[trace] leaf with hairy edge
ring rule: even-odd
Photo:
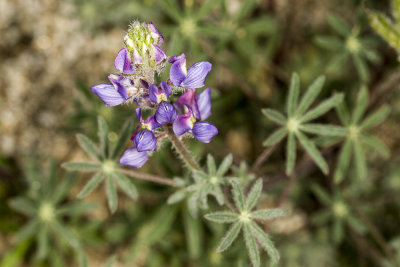
[[[87,196],[89,194],[95,189],[97,188],[97,187],[102,181],[104,177],[103,173],[102,172],[98,172],[91,178],[89,182],[88,181],[82,190],[81,190],[77,196],[79,198],[83,198]]]
[[[117,194],[116,190],[115,183],[111,175],[107,175],[106,178],[106,193],[108,201],[108,203],[111,213],[114,213],[117,209],[118,201]]]
[[[322,171],[325,175],[327,174],[329,170],[326,162],[316,147],[315,144],[310,141],[306,136],[299,132],[295,133],[301,144],[317,165]]]
[[[287,143],[287,147],[286,158],[287,156],[286,163],[286,174],[289,175],[291,174],[294,168],[296,160],[296,144],[295,137],[293,133],[289,133]]]
[[[274,132],[263,142],[263,146],[271,146],[278,143],[284,138],[285,138],[288,132],[286,127],[282,127]]]
[[[185,189],[180,189],[182,190],[179,190],[170,195],[167,200],[167,204],[170,205],[177,203],[181,201],[186,197],[187,193]]]
[[[335,36],[336,37],[326,36],[317,36],[315,40],[315,42],[319,47],[324,48],[328,50],[335,51],[342,49],[344,46],[343,41]]]
[[[349,111],[346,105],[343,100],[343,102],[336,106],[336,111],[340,120],[343,125],[348,126],[350,123],[350,116]]]
[[[118,140],[113,150],[111,158],[115,159],[116,158],[120,155],[124,147],[124,145],[127,141],[128,140],[131,133],[131,127],[132,123],[130,119],[125,125],[121,132]]]
[[[233,198],[235,202],[236,207],[240,210],[238,211],[243,211],[245,206],[245,201],[242,190],[240,188],[238,183],[234,181],[231,181]]]
[[[281,125],[285,125],[287,120],[283,114],[278,111],[270,109],[262,109],[262,113],[270,120],[276,123]]]
[[[219,177],[221,177],[228,171],[232,164],[233,158],[232,154],[230,154],[226,156],[220,165],[217,171],[216,175]]]
[[[346,37],[351,34],[351,30],[347,23],[340,17],[335,15],[330,15],[328,18],[328,22],[331,27],[338,33],[343,36]]]
[[[103,118],[99,116],[98,119],[98,135],[100,142],[101,151],[103,152],[103,156],[104,158],[108,158],[109,150],[108,130],[108,126],[104,119]]]
[[[71,231],[56,220],[54,220],[51,225],[52,229],[56,231],[67,241],[70,246],[74,248],[78,248],[80,244],[79,245],[79,241],[76,238],[73,232],[71,232]]]
[[[33,219],[35,220],[32,220],[18,231],[15,236],[14,236],[17,243],[19,243],[29,238],[35,234],[36,233],[39,226],[39,223],[37,219]]]
[[[127,177],[122,174],[118,172],[114,172],[113,175],[116,179],[118,185],[120,189],[132,199],[135,200],[138,198],[138,193],[136,187]]]
[[[49,242],[48,231],[47,226],[41,226],[37,237],[37,248],[36,257],[39,259],[43,259],[47,256],[49,248],[48,240]]]
[[[349,131],[345,128],[340,126],[331,125],[327,124],[318,124],[310,123],[308,124],[304,124],[300,126],[300,129],[305,132],[318,135],[325,136],[334,136],[343,137],[347,135]]]
[[[250,216],[252,218],[260,220],[265,220],[283,216],[287,214],[287,211],[282,209],[265,209],[263,210],[258,210],[251,213]]]
[[[93,141],[91,140],[86,136],[82,134],[77,134],[76,136],[79,144],[82,149],[93,159],[95,160],[102,161],[103,158],[99,150]]]
[[[207,166],[209,175],[216,175],[216,166],[215,161],[212,155],[210,154],[208,154],[207,157]]]
[[[289,94],[287,102],[287,111],[288,117],[292,117],[293,116],[298,103],[299,93],[299,88],[300,84],[299,77],[297,74],[298,73],[293,73],[291,79]]]
[[[243,226],[243,232],[246,245],[249,256],[252,263],[253,267],[259,267],[260,265],[260,257],[255,238],[250,227],[250,223],[244,223]]]
[[[101,169],[101,164],[92,162],[68,162],[62,164],[62,167],[70,171],[78,171],[89,172],[96,171]]]
[[[385,105],[384,105],[375,112],[367,117],[361,124],[360,127],[364,130],[372,128],[383,122],[389,114],[390,113],[390,109],[389,106]]]
[[[268,254],[271,258],[273,263],[276,264],[279,262],[280,256],[278,251],[268,236],[256,223],[252,222],[250,222],[250,227],[252,232],[261,245],[267,252]]]
[[[310,110],[301,117],[300,120],[302,122],[306,122],[314,119],[319,117],[327,112],[331,109],[335,107],[343,101],[343,94],[336,94],[322,102],[314,108]]]
[[[258,179],[251,189],[246,199],[245,206],[245,210],[250,211],[256,205],[259,198],[261,194],[263,183],[262,179]]]
[[[295,113],[297,117],[298,116],[302,115],[309,107],[318,95],[320,92],[322,88],[325,81],[325,78],[322,76],[320,76],[309,86],[306,92],[302,98],[298,107]]]
[[[355,161],[357,172],[359,178],[365,178],[365,177],[367,174],[367,168],[365,156],[364,152],[361,145],[359,141],[353,141],[353,142]]]
[[[218,246],[216,251],[218,252],[222,252],[229,248],[230,246],[237,237],[242,227],[242,223],[240,222],[235,222],[237,223],[233,224],[229,230],[222,239]]]
[[[238,216],[237,214],[230,211],[221,211],[223,212],[218,212],[206,214],[205,217],[207,219],[214,222],[219,223],[230,223],[234,222],[238,220]]]
[[[357,96],[357,98],[355,108],[353,112],[352,119],[352,124],[357,124],[362,117],[367,107],[368,103],[368,92],[366,87],[364,86],[362,86]]]
[[[379,153],[385,158],[387,158],[390,156],[390,152],[386,145],[378,139],[376,137],[369,135],[363,135],[361,136],[360,136],[362,142],[378,152]]]
[[[17,197],[12,199],[8,202],[8,203],[11,208],[25,215],[31,216],[37,213],[37,210],[35,204],[29,199],[25,197]]]
[[[341,149],[339,156],[334,178],[335,182],[335,183],[339,183],[344,179],[345,175],[346,174],[350,164],[351,158],[351,143],[350,139],[346,139],[345,143],[344,144]]]

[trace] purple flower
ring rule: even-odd
[[[107,106],[115,106],[120,104],[126,101],[131,97],[138,93],[139,89],[134,84],[132,80],[124,76],[116,74],[111,74],[107,77],[111,83],[104,83],[93,86],[91,89],[105,104]]]
[[[193,88],[200,88],[204,86],[206,77],[211,72],[212,64],[208,62],[200,62],[193,65],[188,69],[186,67],[186,59],[185,54],[180,54],[180,55],[169,58],[169,62],[173,64],[170,69],[170,79],[174,85],[178,87]]]
[[[166,82],[162,81],[160,84],[161,89],[160,89],[154,84],[152,84],[149,88],[149,97],[151,101],[157,104],[158,104],[162,101],[167,101],[169,97],[172,93],[172,89],[171,88]]]
[[[120,164],[123,165],[132,166],[130,167],[138,168],[142,167],[146,162],[148,159],[148,153],[147,151],[143,152],[139,152],[135,147],[133,147],[126,150],[120,159]]]
[[[155,115],[150,116],[146,121],[143,121],[142,115],[141,108],[137,108],[136,111],[137,118],[138,118],[140,123],[137,127],[134,134],[132,135],[131,139],[139,152],[148,151],[153,151],[157,150],[157,142],[156,138],[154,134],[154,130],[160,126],[161,126],[155,119]]]
[[[121,72],[122,73],[131,74],[135,73],[135,70],[131,60],[129,56],[129,52],[126,48],[122,48],[118,53],[116,58],[115,59],[114,64],[115,68]]]
[[[158,123],[162,125],[173,122],[177,116],[177,112],[173,105],[170,104],[170,103],[163,101],[159,104],[159,105],[155,114],[155,118]]]
[[[174,104],[177,110],[184,114],[182,114],[177,116],[173,123],[173,130],[175,134],[179,136],[187,132],[191,132],[198,141],[205,143],[209,143],[214,136],[218,133],[218,129],[212,124],[203,120],[207,119],[211,114],[210,88],[208,88],[200,94],[196,96],[196,89],[189,89],[183,94],[182,94]]]

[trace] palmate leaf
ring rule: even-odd
[[[272,109],[268,109],[262,109],[263,114],[269,119],[272,121],[276,122],[277,124],[284,125],[286,124],[287,120],[283,114],[278,111]]]
[[[105,186],[108,203],[111,213],[114,213],[117,209],[118,202],[117,193],[115,185],[115,182],[113,178],[110,174],[107,174],[106,177],[106,182]]]
[[[363,134],[360,138],[361,138],[361,142],[367,145],[374,150],[381,154],[382,157],[387,158],[390,156],[390,152],[386,145],[378,139],[371,135],[367,135]]]
[[[19,230],[14,237],[16,242],[18,243],[22,242],[31,237],[36,233],[39,227],[39,222],[37,219],[33,219]]]
[[[74,233],[72,232],[66,227],[58,221],[57,220],[53,220],[51,224],[50,223],[51,228],[67,241],[70,246],[74,248],[77,248],[81,245],[80,244]]]
[[[357,97],[355,108],[352,115],[352,122],[353,124],[357,124],[360,120],[364,114],[364,113],[366,110],[368,103],[368,92],[366,87],[364,86],[363,85],[360,89],[358,94]]]
[[[43,259],[47,256],[49,249],[49,239],[48,230],[47,226],[42,226],[41,228],[40,226],[39,232],[37,238],[37,244],[38,248],[36,253],[36,257],[39,259]]]
[[[239,211],[243,211],[245,208],[245,199],[242,191],[240,188],[238,183],[234,181],[231,181],[232,191],[234,201],[236,206],[239,210]]]
[[[167,204],[170,205],[177,203],[183,200],[187,195],[187,191],[184,189],[180,189],[182,190],[179,190],[170,195],[167,200]]]
[[[113,175],[120,189],[127,195],[132,199],[135,200],[138,198],[138,194],[137,190],[135,186],[127,177],[122,174],[118,172],[115,172],[111,175]]]
[[[98,172],[89,180],[91,181],[87,182],[83,189],[78,193],[77,197],[79,198],[83,198],[85,197],[98,187],[98,185],[102,182],[104,178],[104,174],[102,172]]]
[[[96,171],[101,169],[101,165],[100,163],[90,162],[68,162],[62,164],[62,167],[70,171],[76,171],[89,172]]]
[[[310,106],[319,94],[322,89],[325,79],[323,76],[320,76],[310,85],[301,100],[300,103],[295,112],[296,116],[298,116],[303,115],[303,114]]]
[[[279,253],[268,236],[267,235],[256,223],[252,222],[250,222],[250,228],[252,232],[255,237],[259,242],[264,249],[265,249],[272,260],[273,263],[276,264],[279,262],[279,257],[280,259]]]
[[[92,140],[91,140],[86,136],[82,134],[77,134],[76,136],[79,144],[82,149],[93,159],[95,160],[102,161],[103,157],[100,152],[98,148],[94,143]]]
[[[207,157],[207,165],[208,173],[211,175],[216,175],[216,164],[214,159],[212,155],[210,154],[208,154]]]
[[[249,210],[253,209],[257,202],[261,194],[263,182],[262,179],[258,179],[251,189],[246,199],[245,204],[245,210]]]
[[[305,132],[322,136],[345,137],[348,133],[348,131],[346,128],[339,126],[332,125],[318,124],[308,123],[310,124],[302,124],[299,129]]]
[[[238,220],[239,219],[237,214],[230,211],[221,211],[223,212],[218,212],[206,214],[205,217],[207,219],[214,222],[219,223],[232,223]]]
[[[108,131],[108,126],[104,119],[103,118],[99,116],[98,119],[98,135],[100,142],[100,150],[101,150],[103,154],[103,158],[107,158],[109,153],[109,148]]]
[[[259,220],[266,220],[275,218],[283,216],[287,214],[287,211],[282,209],[267,209],[263,210],[258,210],[251,213],[250,216],[251,218]]]
[[[360,142],[355,140],[353,140],[353,144],[355,160],[355,163],[358,177],[361,178],[365,178],[367,174],[367,168],[365,154],[362,147]]]
[[[330,99],[325,100],[319,104],[319,105],[312,109],[302,116],[301,115],[300,121],[303,122],[307,122],[314,119],[319,117],[327,112],[331,109],[336,106],[341,102],[343,101],[343,94],[336,94],[329,98]]]
[[[351,30],[349,26],[343,19],[338,16],[334,15],[330,15],[328,18],[328,22],[331,27],[338,33],[343,36],[348,36],[350,33],[351,35]]]
[[[360,128],[363,130],[367,130],[372,128],[383,122],[386,119],[390,112],[390,110],[389,106],[385,105],[383,106],[373,113],[365,118],[363,122],[361,123]]]
[[[287,135],[288,133],[288,131],[286,127],[282,127],[274,132],[263,142],[263,146],[271,146],[276,144],[283,140]]]
[[[309,140],[305,135],[298,131],[295,134],[301,144],[317,165],[322,171],[325,174],[329,173],[328,172],[328,166],[321,154],[316,147],[314,143]]]
[[[395,49],[396,49],[398,53],[400,50],[400,32],[398,28],[390,19],[380,12],[368,11],[367,13],[369,22],[372,28]]]
[[[216,175],[217,177],[221,177],[228,171],[232,164],[233,158],[232,154],[230,154],[226,156],[220,165],[217,171]]]
[[[127,121],[119,135],[119,137],[117,143],[116,143],[112,153],[111,158],[115,159],[120,156],[121,152],[123,151],[124,145],[127,141],[128,140],[131,133],[131,131],[132,123],[131,120]]]
[[[218,252],[222,252],[229,248],[230,246],[237,237],[242,227],[243,226],[241,222],[235,222],[237,223],[233,224],[229,231],[228,231],[222,239],[218,246],[216,251]]]
[[[352,147],[351,144],[351,140],[347,138],[340,151],[338,162],[335,173],[334,178],[335,183],[340,183],[344,178],[349,166],[350,166],[351,156],[351,151]]]
[[[315,43],[319,46],[328,50],[335,51],[337,51],[345,47],[342,40],[335,36],[317,36],[315,39]]]
[[[291,174],[294,168],[296,160],[296,144],[295,137],[294,133],[289,133],[287,143],[287,150],[286,155],[287,153],[286,160],[286,174],[289,175]]]
[[[260,265],[260,257],[259,252],[255,238],[250,227],[250,224],[246,223],[243,226],[243,233],[247,250],[251,261],[253,266],[254,267],[259,267]]]
[[[10,207],[18,212],[28,216],[32,216],[36,214],[37,212],[36,206],[34,202],[31,200],[25,197],[17,197],[12,199],[8,202],[8,203]]]
[[[291,78],[290,88],[289,91],[289,95],[287,101],[287,111],[288,117],[292,117],[293,116],[298,103],[299,93],[300,87],[299,89],[300,85],[299,77],[297,73],[294,73]],[[284,117],[284,121],[283,124],[284,124],[286,120]]]

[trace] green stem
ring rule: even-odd
[[[201,168],[197,162],[193,157],[192,155],[178,137],[171,130],[169,126],[164,126],[165,131],[169,139],[173,145],[176,150],[179,154],[181,158],[184,162],[192,171],[196,171],[201,170]]]
[[[171,186],[176,187],[178,186],[173,180],[163,177],[149,174],[138,172],[134,170],[120,169],[118,169],[119,172],[134,178],[142,180],[149,181],[157,183]]]

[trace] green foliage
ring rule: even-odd
[[[369,76],[369,72],[367,62],[374,63],[379,63],[380,58],[373,48],[373,42],[371,38],[362,36],[361,37],[359,25],[351,29],[349,25],[341,18],[338,16],[331,15],[328,19],[328,23],[338,36],[318,36],[316,39],[316,44],[325,49],[334,52],[334,57],[327,66],[327,71],[330,72],[339,68],[345,68],[350,57],[356,69],[361,80],[366,81]]]
[[[345,177],[350,165],[351,158],[353,157],[356,168],[356,173],[358,178],[365,178],[367,174],[367,149],[378,152],[378,153],[387,158],[390,153],[388,148],[378,139],[372,135],[365,133],[369,130],[383,122],[388,115],[390,111],[389,107],[385,105],[366,116],[365,115],[368,105],[368,91],[366,87],[361,87],[354,105],[353,112],[351,116],[348,109],[344,103],[337,107],[337,112],[342,123],[347,130],[347,134],[340,152],[335,173],[335,182],[340,183]]]
[[[205,218],[216,223],[232,223],[232,226],[221,240],[217,249],[217,252],[222,252],[229,248],[238,236],[241,230],[242,230],[249,257],[253,266],[260,266],[260,257],[257,245],[257,241],[269,255],[273,264],[277,264],[279,260],[279,254],[269,237],[258,225],[255,221],[260,220],[266,220],[286,215],[284,210],[279,209],[261,210],[251,211],[256,205],[261,194],[262,188],[262,180],[257,180],[245,199],[243,192],[238,183],[234,181],[231,182],[233,197],[237,211],[226,211],[210,213],[205,215]]]
[[[95,203],[87,203],[75,201],[64,203],[68,192],[75,183],[75,173],[71,173],[60,177],[57,171],[58,163],[52,159],[47,175],[37,176],[32,170],[27,172],[27,180],[29,187],[26,195],[13,198],[9,201],[9,206],[14,210],[24,216],[29,218],[26,224],[16,233],[15,238],[16,243],[22,245],[21,250],[29,244],[27,240],[35,239],[36,243],[36,249],[35,258],[39,261],[50,258],[51,247],[54,243],[60,248],[68,246],[77,252],[82,247],[78,236],[72,232],[70,228],[64,224],[63,218],[67,217],[70,218],[82,215],[95,207]],[[7,267],[6,260],[2,263]],[[63,255],[56,255],[62,258]],[[37,164],[37,162],[32,163]]]
[[[324,77],[317,78],[308,88],[306,92],[299,102],[299,78],[297,74],[293,74],[292,77],[288,96],[287,100],[286,117],[278,111],[270,109],[263,109],[262,111],[265,116],[272,121],[282,126],[268,137],[264,142],[264,146],[269,146],[276,145],[287,136],[286,172],[289,176],[293,171],[296,160],[296,138],[302,146],[324,174],[328,174],[328,166],[326,162],[313,141],[308,138],[303,132],[324,136],[345,136],[347,132],[344,128],[332,125],[310,123],[310,121],[315,119],[323,115],[341,103],[343,99],[343,94],[336,94],[325,100],[312,109],[308,110],[321,91],[324,83]]]
[[[119,157],[122,152],[125,143],[129,136],[131,128],[131,124],[129,121],[122,130],[119,138],[111,151],[108,136],[108,127],[103,118],[98,117],[98,135],[100,142],[98,146],[94,142],[84,135],[80,134],[77,135],[77,139],[80,146],[93,161],[91,162],[72,162],[64,163],[62,166],[68,170],[74,171],[91,172],[95,172],[91,179],[90,179],[77,196],[79,198],[84,198],[97,188],[104,179],[105,181],[105,190],[108,201],[108,205],[111,212],[114,213],[117,209],[118,204],[117,187],[118,187],[132,199],[136,200],[138,196],[137,190],[135,186],[121,171],[119,167]]]

